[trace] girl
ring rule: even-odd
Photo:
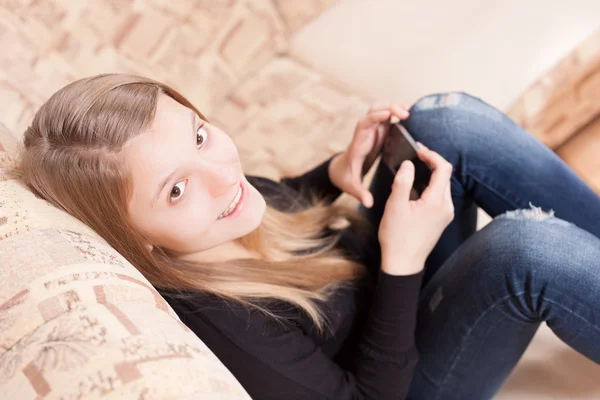
[[[35,192],[92,227],[136,267],[159,289],[181,318],[227,366],[254,399],[489,399],[513,369],[541,322],[545,321],[563,341],[593,360],[600,363],[600,222],[600,199],[559,158],[497,110],[466,94],[455,93],[426,96],[409,110],[399,105],[373,108],[359,121],[348,149],[301,176],[274,181],[243,175],[235,144],[182,96],[163,84],[137,76],[110,74],[79,80],[58,91],[40,109],[25,134],[21,168],[25,180]],[[429,185],[419,200],[410,200],[415,166],[405,161],[395,177],[381,164],[368,191],[361,184],[379,153],[392,116],[397,116],[422,145],[418,156],[433,169]],[[360,213],[332,203],[344,191],[362,202]],[[497,219],[475,234],[477,205]],[[554,211],[559,219],[536,208],[528,208],[530,203]]]

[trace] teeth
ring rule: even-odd
[[[228,207],[218,218],[218,219],[222,219],[223,218],[230,214],[235,208],[240,199],[242,194],[242,190],[240,186],[236,195],[233,200]]]

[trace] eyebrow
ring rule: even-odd
[[[158,188],[152,201],[152,206],[154,206],[158,200],[159,197],[165,187],[171,180],[176,173],[177,169],[170,173],[165,177],[159,181]],[[192,110],[190,110],[191,122],[192,134],[196,134],[194,130],[196,113]]]

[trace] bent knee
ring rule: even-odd
[[[497,125],[490,126],[490,122],[494,124],[503,121],[506,117],[501,112],[472,95],[462,92],[448,92],[428,95],[417,101],[411,108],[409,118],[403,121],[403,124],[416,139],[437,151],[449,146],[452,150],[457,148],[464,149],[473,145],[471,138],[485,134],[495,134],[498,130]],[[479,141],[477,150],[485,150],[489,144],[484,141]]]
[[[411,108],[411,113],[430,112],[442,112],[446,114],[458,111],[465,112],[474,117],[485,117],[483,118],[499,121],[503,118],[503,114],[498,110],[474,95],[468,93],[452,91],[427,95],[419,99]]]
[[[600,255],[600,239],[570,223],[555,217],[553,211],[545,212],[532,205],[530,209],[525,209],[510,211],[497,217],[482,231],[486,236],[486,245],[488,256],[498,260],[503,260],[499,264],[506,272],[543,274],[548,273],[554,277],[560,277],[563,273],[572,274],[579,270],[583,270],[591,268],[600,269],[596,265]]]
[[[433,110],[443,108],[451,108],[460,106],[462,98],[469,98],[476,99],[475,97],[463,92],[441,92],[424,96],[415,102],[411,108],[411,111]]]

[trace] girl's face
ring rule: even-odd
[[[152,245],[161,247],[181,256],[210,249],[248,234],[259,226],[266,208],[264,198],[246,179],[242,171],[237,149],[229,136],[216,127],[203,120],[194,112],[162,93],[159,98],[155,118],[151,128],[128,141],[123,150],[126,163],[133,177],[133,194],[128,205],[128,211],[134,226],[149,237]]]

